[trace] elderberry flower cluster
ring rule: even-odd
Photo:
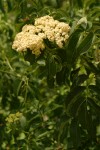
[[[68,35],[68,34],[70,30],[70,26],[67,24],[63,22],[58,22],[60,21],[54,20],[52,16],[46,15],[48,16],[45,16],[35,19],[35,21],[34,25],[26,25],[23,27],[21,32],[17,34],[13,43],[12,48],[17,50],[18,51],[26,51],[28,49],[32,50],[32,53],[38,56],[39,55],[40,55],[42,50],[45,49],[44,39],[47,39],[52,42],[57,44],[58,46],[58,47],[62,48],[64,43],[66,42],[69,36]]]

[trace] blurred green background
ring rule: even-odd
[[[100,46],[100,5],[99,0],[0,0],[0,150],[99,150],[100,146]],[[37,59],[33,56],[29,54],[26,55],[19,53],[12,49],[12,43],[16,34],[21,31],[22,26],[26,24],[34,24],[35,17],[40,17],[46,15],[51,15],[57,20],[69,23],[71,27],[70,37],[68,42],[65,46],[63,51],[57,48],[57,55],[52,52],[49,55],[50,60],[46,63],[44,55]],[[82,17],[83,19],[78,27],[77,23]],[[54,54],[58,60],[60,57],[61,62],[54,59]],[[61,65],[61,68],[55,71],[55,67],[57,67]],[[75,45],[78,41],[79,46]]]

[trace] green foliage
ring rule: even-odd
[[[100,36],[99,27],[99,23],[100,19],[99,14],[99,0],[76,0],[76,2],[73,0],[50,0],[16,0],[1,0],[0,3],[0,136],[0,150],[6,149],[15,150],[19,149],[39,150],[45,149],[46,150],[81,150],[98,150],[100,145],[100,57],[99,40]],[[45,15],[50,15],[61,21],[69,23],[71,27],[70,36],[67,42],[65,43],[63,48],[59,48],[54,44],[44,40],[46,48],[42,54],[38,57],[36,57],[29,51],[22,53],[18,53],[11,48],[16,33],[20,31],[23,25],[28,24],[33,24],[36,17],[44,16]]]

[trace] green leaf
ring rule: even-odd
[[[57,55],[53,55],[50,57],[49,55],[47,62],[48,74],[51,78],[53,76],[62,69],[62,67],[60,57],[56,56]]]
[[[17,137],[17,140],[24,140],[26,138],[25,133],[23,133],[23,132],[19,134],[19,137]]]
[[[79,55],[84,53],[88,51],[88,50],[92,44],[93,36],[94,35],[93,32],[90,32],[84,39],[81,43],[77,48],[77,56],[79,56]]]
[[[65,84],[67,82],[68,85],[68,81],[67,80],[69,76],[69,71],[67,67],[65,65],[60,72],[57,72],[56,77],[57,84],[60,85]]]
[[[78,25],[84,29],[88,28],[87,27],[87,18],[86,17],[82,17],[78,22],[77,25]]]
[[[15,139],[13,135],[12,135],[10,143],[11,145],[15,144]]]
[[[90,85],[89,88],[90,88],[92,92],[95,92],[100,98],[100,87],[95,85]]]
[[[73,104],[73,102],[74,104],[77,99],[82,93],[83,91],[84,93],[85,87],[81,86],[76,86],[78,87],[73,88],[68,95],[67,95],[65,104],[66,106],[66,110],[69,114],[69,111],[71,107]]]
[[[54,86],[54,81],[55,81],[54,77],[49,77],[48,75],[47,80],[47,81],[49,88],[53,88]]]
[[[81,9],[83,6],[83,1],[81,0],[77,0],[78,5]]]
[[[98,75],[100,75],[100,69],[95,66],[91,61],[89,58],[85,57],[82,58],[85,60],[85,64],[84,62],[86,68],[91,72],[93,72],[97,74]]]
[[[69,65],[73,65],[71,64],[75,63],[76,55],[76,51],[77,53],[76,48],[79,38],[80,34],[82,31],[82,29],[78,28],[80,29],[78,29],[74,32],[72,34],[69,39],[68,44],[66,48],[66,53],[67,57],[66,60]]]
[[[80,66],[79,68],[75,69],[71,72],[70,78],[72,82],[73,82],[75,78],[77,78],[78,75],[80,70]]]
[[[21,116],[20,119],[20,123],[22,128],[24,128],[26,125],[26,118],[23,116]]]
[[[58,137],[59,141],[62,140],[63,142],[64,138],[66,140],[67,135],[68,137],[69,125],[69,117],[65,116],[61,116],[60,123],[58,128],[59,132],[58,133]]]
[[[27,12],[27,1],[26,0],[22,0],[20,4],[21,13],[22,17],[26,17],[25,16]]]
[[[75,104],[74,102],[71,108],[70,107],[70,112],[73,117],[75,117],[79,115],[79,113],[81,106],[84,102],[84,98],[85,100],[84,96],[80,95],[75,102]]]
[[[79,113],[79,118],[78,116],[79,120],[79,121],[83,129],[86,129],[88,137],[91,139],[95,138],[96,134],[95,133],[95,126],[93,124],[93,120],[91,108],[88,102],[88,98],[87,101],[86,99],[82,105],[81,105]]]
[[[80,85],[81,84],[88,79],[88,75],[83,74],[78,76],[77,85]]]
[[[64,49],[63,49],[58,48],[57,50],[57,54],[60,58],[62,63],[65,63],[66,61],[66,56],[67,58],[66,54],[66,50]]]
[[[12,2],[9,0],[7,0],[8,10],[9,11],[11,11],[12,7]]]
[[[80,75],[79,76],[79,72],[81,72],[81,71],[80,67],[76,69],[71,72],[70,78],[72,82],[72,87],[78,86],[82,84],[84,81],[88,79],[88,75],[84,74],[84,73]]]
[[[95,110],[98,114],[99,116],[100,114],[100,106],[96,104],[96,103],[92,98],[88,98],[88,101],[90,104]]]
[[[31,50],[28,50],[24,56],[25,60],[30,62],[30,64],[33,64],[35,61],[35,55],[32,54]]]
[[[75,149],[79,147],[81,143],[81,138],[80,131],[79,124],[77,120],[77,118],[73,118],[75,119],[72,119],[70,127],[70,137],[74,146]]]

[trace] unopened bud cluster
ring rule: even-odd
[[[18,51],[26,51],[28,49],[32,50],[32,53],[36,55],[40,55],[42,50],[45,49],[44,39],[47,39],[52,42],[57,44],[58,46],[58,47],[62,48],[64,43],[65,43],[69,36],[68,35],[70,28],[71,27],[67,24],[63,22],[59,22],[59,21],[53,19],[53,17],[46,15],[48,16],[41,17],[36,19],[34,25],[26,25],[23,27],[21,32],[17,34],[13,43],[12,48],[17,50]]]
[[[20,120],[20,118],[22,115],[22,113],[18,112],[15,114],[10,114],[5,120],[9,123],[13,123],[19,120]]]

